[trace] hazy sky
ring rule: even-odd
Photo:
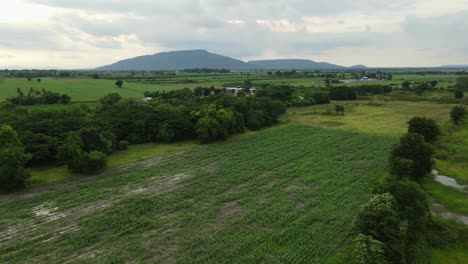
[[[11,0],[2,2],[0,10],[0,67],[17,66],[37,67],[50,66],[65,68],[90,68],[111,63],[121,59],[164,51],[187,49],[205,49],[212,52],[241,59],[305,58],[344,65],[363,64],[370,66],[436,66],[444,64],[468,64],[468,0],[248,0],[130,0]]]

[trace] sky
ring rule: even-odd
[[[2,2],[0,13],[0,68],[16,66],[27,67],[54,67],[68,69],[87,69],[109,64],[122,59],[166,51],[179,50],[202,49],[243,60],[299,58],[328,62],[347,66],[362,64],[373,67],[403,67],[436,66],[450,64],[468,64],[468,0],[263,0],[39,0],[11,0]]]

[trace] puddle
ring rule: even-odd
[[[464,191],[468,186],[468,185],[464,185],[460,184],[459,183],[456,179],[446,176],[442,175],[439,174],[439,171],[435,170],[432,170],[432,174],[435,176],[435,180],[445,186],[451,187],[459,190]]]
[[[455,213],[449,211],[442,205],[438,203],[434,203],[432,206],[432,213],[440,216],[446,219],[452,220],[464,223],[464,224],[468,225],[468,216],[463,215]]]

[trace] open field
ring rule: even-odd
[[[335,101],[328,105],[316,105],[308,107],[293,108],[289,108],[287,112],[283,117],[283,120],[289,120],[306,124],[352,131],[398,137],[407,132],[407,123],[413,116],[426,116],[432,118],[438,122],[443,122],[448,119],[451,105],[445,104],[439,104],[428,102],[380,101],[356,100],[358,101]],[[345,109],[345,116],[335,115],[334,108],[334,104],[344,105]]]
[[[90,262],[94,263],[135,261],[139,262],[186,263],[258,262],[269,263],[297,261],[302,262],[322,262],[334,254],[351,229],[353,220],[359,208],[369,197],[370,190],[384,173],[387,156],[395,139],[383,136],[371,135],[299,125],[288,125],[274,128],[237,138],[231,142],[202,146],[184,153],[164,157],[156,161],[158,166],[134,167],[115,175],[91,177],[79,181],[73,180],[27,190],[22,193],[0,197],[1,224],[0,229],[0,262],[42,262],[55,261]]]
[[[44,88],[47,90],[63,94],[67,94],[72,97],[72,102],[83,101],[96,101],[100,98],[108,94],[117,92],[123,97],[143,98],[144,91],[167,90],[169,89],[157,85],[145,84],[129,83],[125,82],[122,88],[117,88],[115,85],[115,80],[109,80],[81,78],[67,79],[45,78],[41,78],[41,82],[37,83],[34,79],[31,82],[24,78],[7,78],[4,82],[0,84],[0,99],[2,100],[16,95],[17,88],[21,88],[23,92],[28,93],[30,86],[37,90]]]
[[[162,156],[177,152],[191,149],[197,146],[197,144],[190,142],[176,142],[178,143],[166,144],[161,144],[151,143],[135,145],[130,145],[127,150],[117,152],[109,156],[108,159],[106,170],[115,168],[140,161]],[[58,167],[48,167],[44,168],[30,169],[31,177],[28,181],[28,186],[36,186],[64,180],[71,177],[85,177],[82,175],[74,175],[67,170],[66,166],[60,166]]]

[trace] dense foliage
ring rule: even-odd
[[[459,105],[452,107],[450,114],[451,119],[455,125],[459,125],[464,119],[466,115],[466,110],[464,106]]]
[[[23,105],[46,104],[59,104],[57,103],[65,104],[69,104],[72,98],[66,94],[62,94],[56,93],[42,89],[41,91],[33,89],[32,86],[26,95],[19,87],[17,90],[17,96],[7,99],[17,105]]]
[[[427,143],[422,135],[414,133],[407,133],[401,137],[399,144],[395,146],[391,154],[390,162],[391,168],[391,172],[395,174],[398,178],[404,178],[408,177],[413,180],[418,181],[425,177],[432,170],[432,159],[433,149],[431,145]]]
[[[192,139],[196,139],[203,143],[226,138],[232,134],[242,132],[247,128],[254,130],[274,124],[279,116],[284,113],[286,109],[284,103],[266,96],[262,97],[236,97],[220,93],[213,93],[203,97],[197,96],[191,89],[180,89],[165,93],[151,93],[152,100],[148,102],[130,99],[123,99],[116,93],[103,97],[95,111],[85,107],[74,107],[66,109],[26,111],[9,102],[0,103],[0,124],[9,124],[17,130],[25,146],[25,152],[31,155],[30,165],[44,165],[59,161],[65,163],[71,171],[77,172],[88,173],[98,170],[105,165],[105,155],[109,155],[117,149],[125,149],[128,143],[135,144],[149,142],[171,142]]]
[[[409,126],[408,128],[408,132],[411,133],[415,133],[419,134],[423,136],[427,142],[434,142],[441,134],[439,127],[437,125],[434,120],[429,118],[423,117],[413,117],[412,119],[408,121]]]
[[[0,190],[5,190],[7,191],[17,189],[25,186],[26,180],[29,176],[29,173],[24,168],[25,164],[30,157],[24,153],[24,148],[21,143],[16,132],[11,126],[3,125],[0,128]]]

